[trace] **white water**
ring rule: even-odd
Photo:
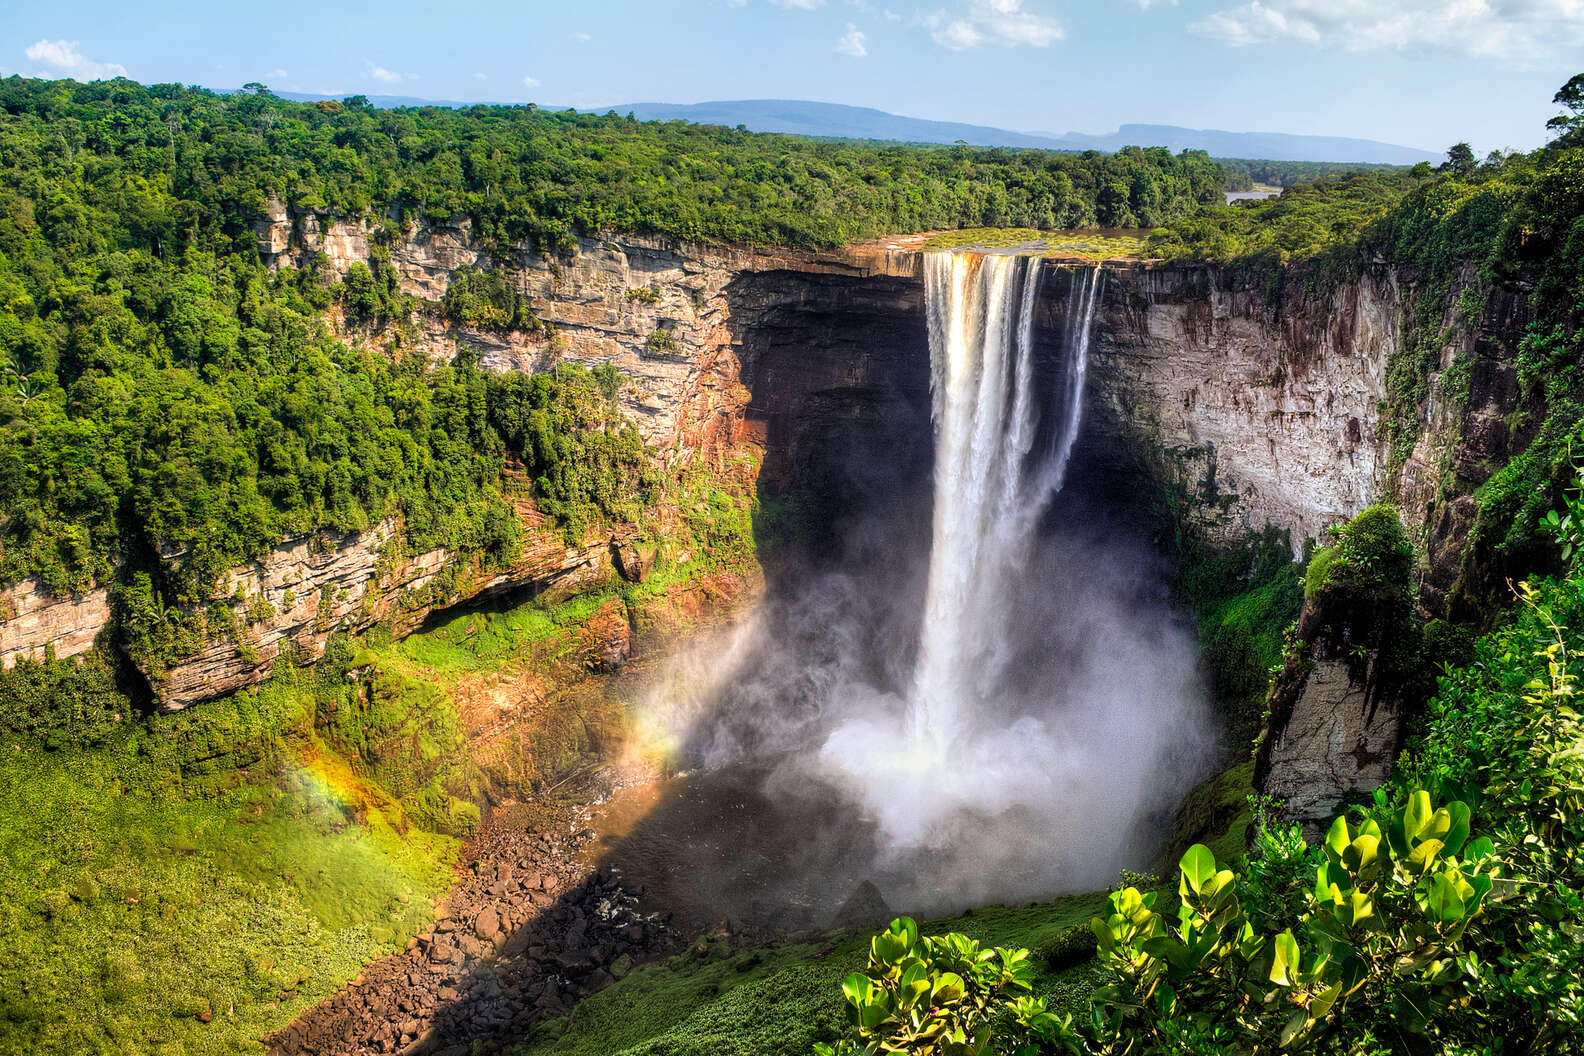
[[[1005,602],[1014,578],[1026,568],[1035,530],[1053,496],[1061,489],[1081,422],[1089,337],[1102,279],[1100,270],[1074,276],[1068,305],[1059,400],[1041,400],[1035,390],[1033,320],[1041,268],[1038,257],[936,253],[924,257],[936,435],[933,538],[920,648],[909,701],[908,725],[915,747],[937,756],[969,732],[981,704],[999,689],[1014,642],[1021,639],[1010,624],[1020,615]],[[1033,448],[1042,428],[1049,440],[1038,453]]]
[[[805,830],[805,873],[778,868],[772,884],[826,886],[837,903],[860,877],[876,881],[894,909],[945,909],[1099,888],[1152,854],[1163,814],[1204,771],[1211,743],[1192,636],[1166,603],[1156,560],[1147,545],[1062,491],[1079,434],[1092,328],[1102,292],[1099,269],[1069,273],[1062,330],[1035,335],[1041,264],[1032,257],[933,255],[925,257],[936,460],[931,524],[914,533],[906,508],[886,509],[850,527],[835,567],[804,576],[756,619],[698,644],[683,678],[660,686],[646,711],[706,770],[774,759],[763,793],[780,804],[811,798],[840,808]],[[757,877],[761,865],[745,860],[740,869]]]

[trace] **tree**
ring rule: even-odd
[[[1447,150],[1447,161],[1443,167],[1459,177],[1466,177],[1472,174],[1476,167],[1476,160],[1472,149],[1467,142],[1459,142]]]
[[[1556,135],[1559,143],[1572,141],[1584,134],[1584,72],[1574,76],[1560,88],[1553,98],[1553,102],[1564,107],[1569,112],[1552,118],[1547,124],[1547,128]]]

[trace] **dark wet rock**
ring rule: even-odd
[[[888,923],[894,915],[879,890],[872,882],[865,880],[859,885],[838,910],[831,924],[837,929],[871,927]]]

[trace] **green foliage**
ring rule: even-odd
[[[1130,148],[1108,155],[827,141],[706,126],[520,107],[378,109],[290,102],[261,92],[227,96],[171,85],[144,87],[122,80],[87,85],[10,78],[0,99],[13,124],[34,131],[46,121],[69,144],[112,157],[141,181],[120,194],[141,236],[162,246],[180,243],[186,218],[224,203],[255,212],[270,198],[322,214],[350,217],[393,207],[397,215],[446,222],[468,217],[482,237],[503,247],[528,240],[547,252],[604,231],[653,232],[699,242],[824,246],[890,233],[976,225],[1057,227],[1154,225],[1221,195],[1222,170],[1204,153]],[[197,192],[192,206],[175,205],[159,193],[168,184]],[[61,237],[80,237],[69,216],[60,218]]]
[[[1217,708],[1226,720],[1228,742],[1248,745],[1258,731],[1271,676],[1281,665],[1285,631],[1296,619],[1302,604],[1302,565],[1295,563],[1286,533],[1270,529],[1258,534],[1250,533],[1236,546],[1211,546],[1195,535],[1176,534],[1172,594],[1196,616],[1202,665]]]
[[[675,337],[669,331],[662,329],[656,329],[649,334],[645,341],[645,348],[651,353],[662,356],[677,356],[681,351],[681,347]]]
[[[1496,1035],[1524,1040],[1535,1051],[1577,1052],[1584,1047],[1584,1000],[1577,983],[1584,974],[1584,896],[1584,871],[1575,850],[1584,835],[1584,731],[1576,705],[1575,657],[1584,646],[1576,628],[1584,628],[1584,578],[1576,572],[1564,581],[1518,585],[1519,613],[1511,624],[1477,641],[1472,663],[1447,672],[1428,708],[1421,734],[1411,742],[1403,764],[1404,780],[1476,795],[1493,821],[1488,827],[1502,862],[1503,896],[1490,907],[1475,1003],[1467,1014],[1475,1026]]]
[[[67,751],[49,750],[32,738],[0,737],[0,926],[8,936],[8,956],[0,966],[0,1051],[105,1053],[177,1051],[214,1054],[244,1051],[338,988],[372,958],[397,950],[431,919],[430,901],[447,886],[456,841],[408,825],[400,808],[315,741],[313,683],[298,689],[276,683],[151,723],[116,701],[92,660],[33,665],[7,673],[7,718],[12,717],[10,691],[46,681],[57,687],[83,686],[94,693],[93,710],[117,708],[121,719],[67,728],[78,735]]]
[[[120,725],[133,719],[136,713],[132,703],[119,691],[116,671],[104,652],[95,649],[76,662],[62,662],[48,655],[39,660],[20,658],[12,667],[0,671],[0,730],[29,738],[50,749],[99,745],[109,739]]]
[[[1468,843],[1470,811],[1460,801],[1432,810],[1429,794],[1419,791],[1390,815],[1385,830],[1372,819],[1355,825],[1340,817],[1332,826],[1302,914],[1277,933],[1267,928],[1283,923],[1283,902],[1269,897],[1270,863],[1252,889],[1202,845],[1189,849],[1179,865],[1179,906],[1175,925],[1154,910],[1155,895],[1128,888],[1113,894],[1110,915],[1093,920],[1102,959],[1118,981],[1099,996],[1092,1020],[1091,1051],[1112,1052],[1137,1044],[1147,1051],[1168,1051],[1183,1034],[1263,1049],[1324,1044],[1341,1048],[1343,1037],[1383,1015],[1397,1032],[1425,1034],[1435,1011],[1451,1007],[1466,991],[1462,940],[1493,884],[1490,841]],[[1301,840],[1289,833],[1267,833],[1279,870],[1305,860]]]
[[[843,933],[817,945],[797,943],[734,950],[727,939],[712,939],[665,963],[639,968],[612,986],[582,1001],[568,1021],[548,1021],[518,1053],[536,1056],[807,1056],[814,1043],[837,1041],[845,1028],[844,997],[832,980],[865,968],[870,938]],[[1104,897],[1089,895],[1018,907],[988,906],[961,916],[924,923],[924,927],[965,934],[986,946],[1026,942],[1042,946],[1085,925]],[[1086,995],[1092,983],[1092,965],[1082,965],[1056,976],[1041,962],[1035,964],[1034,992],[1059,1002]],[[1092,962],[1092,938],[1085,959]]]
[[[607,364],[592,370],[562,364],[553,373],[530,376],[515,373],[491,377],[488,386],[489,423],[533,480],[542,510],[563,525],[570,544],[580,543],[588,526],[601,517],[634,522],[656,501],[658,481],[636,427],[624,419],[615,400],[621,376]]]
[[[1144,238],[1114,230],[1074,231],[1041,231],[1027,228],[1019,229],[975,228],[936,234],[923,241],[924,248],[981,250],[1002,247],[1017,247],[1024,252],[1053,257],[1086,257],[1095,260],[1143,256],[1145,245]]]
[[[1034,970],[1028,949],[986,949],[968,936],[953,933],[937,937],[921,937],[916,922],[903,916],[872,940],[866,970],[849,975],[842,983],[848,1023],[859,1040],[814,1045],[816,1056],[905,1053],[923,1056],[979,1056],[1020,1051],[1028,1044],[1060,1036],[1066,1025],[1028,995]]]
[[[444,316],[453,322],[492,329],[538,331],[545,326],[534,313],[528,300],[508,277],[498,270],[480,270],[464,265],[453,270],[441,305]]]
[[[1149,255],[1173,259],[1222,260],[1243,259],[1279,263],[1292,259],[1310,259],[1357,241],[1372,225],[1388,215],[1417,184],[1417,180],[1404,172],[1351,172],[1344,175],[1287,187],[1279,197],[1210,208],[1160,227],[1151,234],[1146,247]]]
[[[1101,964],[1114,981],[1095,993],[1088,1018],[1053,1012],[1047,999],[1013,995],[1026,988],[1026,951],[986,951],[958,934],[923,940],[905,917],[873,940],[868,970],[842,983],[855,1040],[814,1048],[822,1056],[844,1053],[1133,1053],[1345,1046],[1378,1026],[1399,1034],[1428,1034],[1436,1013],[1467,1004],[1473,956],[1464,942],[1495,882],[1494,844],[1487,838],[1469,841],[1471,810],[1459,801],[1434,810],[1429,794],[1419,789],[1378,822],[1335,820],[1317,865],[1296,833],[1268,832],[1265,862],[1254,881],[1242,881],[1203,845],[1192,846],[1180,859],[1176,923],[1155,909],[1160,894],[1128,886],[1110,895],[1110,912],[1091,921]],[[1313,880],[1296,920],[1289,918],[1295,865],[1313,865]],[[981,966],[979,974],[962,974],[963,966]]]
[[[1461,350],[1441,376],[1441,390],[1449,402],[1458,407],[1467,407],[1473,374],[1474,358]]]
[[[1281,188],[1294,185],[1312,183],[1321,179],[1338,177],[1357,172],[1367,172],[1385,175],[1407,171],[1408,167],[1388,164],[1290,161],[1282,160],[1216,158],[1225,173],[1224,189],[1228,191],[1252,190],[1256,185]]]
[[[52,590],[70,591],[108,580],[118,557],[166,551],[181,569],[176,581],[152,584],[172,605],[226,568],[268,549],[288,534],[355,531],[399,513],[418,549],[446,545],[499,557],[514,541],[498,488],[502,446],[485,422],[485,376],[467,365],[429,368],[412,355],[395,364],[333,340],[313,296],[322,278],[313,271],[268,271],[222,236],[222,216],[188,231],[189,246],[156,252],[127,228],[136,217],[119,209],[118,176],[47,161],[15,121],[0,127],[18,146],[0,153],[15,167],[0,191],[0,284],[15,293],[0,310],[0,346],[24,366],[36,393],[25,401],[0,394],[0,503],[9,513],[0,529],[0,579],[38,573]],[[47,218],[67,201],[86,242],[60,238]]]
[[[1555,540],[1561,551],[1561,560],[1576,573],[1584,559],[1584,463],[1573,461],[1574,486],[1563,495],[1563,511],[1549,510],[1541,520],[1541,529]],[[1580,424],[1577,439],[1584,445],[1584,424]]]
[[[1244,908],[1251,922],[1267,931],[1275,930],[1298,918],[1303,909],[1308,878],[1314,876],[1320,863],[1320,849],[1308,847],[1299,824],[1282,822],[1278,817],[1275,803],[1267,797],[1252,795],[1248,798],[1254,814],[1253,838],[1247,849],[1242,897]]]
[[[1402,601],[1411,584],[1415,560],[1414,550],[1395,508],[1386,504],[1377,504],[1364,510],[1346,524],[1332,529],[1333,544],[1316,552],[1306,573],[1304,591],[1306,598],[1313,599],[1328,590],[1341,594],[1362,604],[1393,607]]]
[[[1332,545],[1316,550],[1305,576],[1306,613],[1302,640],[1294,636],[1294,644],[1305,649],[1320,641],[1331,656],[1347,659],[1354,678],[1369,679],[1372,693],[1393,693],[1412,703],[1424,699],[1431,689],[1425,662],[1423,629],[1415,605],[1417,556],[1395,507],[1378,503],[1362,511],[1347,524],[1331,528]]]

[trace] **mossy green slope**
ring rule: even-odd
[[[703,940],[668,963],[642,968],[580,1004],[568,1019],[551,1022],[516,1051],[517,1056],[806,1056],[815,1041],[835,1038],[843,1028],[841,990],[831,982],[863,967],[869,944],[868,932],[845,932],[823,941],[733,951],[728,939]],[[995,906],[923,923],[927,933],[961,932],[988,944],[1038,946],[1086,923],[1104,904],[1103,894],[1090,894],[1014,908]],[[1087,992],[1086,965],[1060,973],[1042,971],[1035,990],[1046,993]]]
[[[431,899],[447,885],[455,840],[394,824],[382,812],[360,805],[345,764],[312,754],[274,779],[237,778],[229,787],[205,789],[201,780],[153,792],[149,758],[130,740],[84,754],[45,752],[10,741],[0,746],[0,922],[9,954],[0,961],[0,1052],[142,1053],[187,1054],[251,1051],[261,1036],[331,992],[375,956],[398,948],[428,920]]]

